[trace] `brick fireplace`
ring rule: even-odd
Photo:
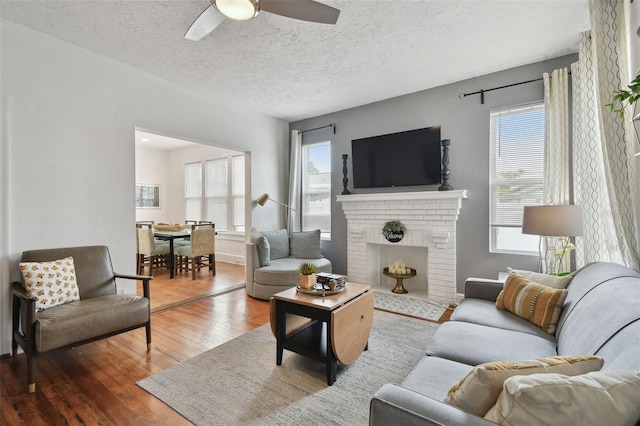
[[[417,269],[417,276],[404,282],[410,293],[441,305],[455,304],[460,296],[456,294],[456,225],[462,204],[462,199],[467,198],[467,190],[453,190],[451,191],[430,191],[340,195],[336,199],[341,202],[347,221],[347,274],[350,281],[370,284],[374,289],[378,286],[389,287],[389,278],[382,275],[382,269],[395,259],[402,259],[411,267]],[[395,243],[387,241],[381,232],[384,223],[391,220],[400,220],[407,228],[402,240]]]

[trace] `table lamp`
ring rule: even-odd
[[[576,205],[544,205],[540,206],[524,206],[522,234],[540,235],[539,252],[539,271],[542,272],[542,266],[545,258],[542,253],[542,237],[573,237],[583,235],[583,223],[581,207]]]

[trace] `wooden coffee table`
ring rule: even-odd
[[[337,294],[324,296],[299,293],[295,287],[275,294],[272,299],[272,325],[277,341],[277,365],[281,365],[284,349],[327,363],[327,385],[331,385],[336,381],[337,362],[348,365],[354,362],[367,347],[373,319],[374,296],[369,285],[347,282],[344,291]],[[287,326],[287,322],[298,323],[296,327]],[[309,319],[300,323],[300,316]]]

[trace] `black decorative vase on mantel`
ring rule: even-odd
[[[449,165],[449,153],[448,155],[450,142],[449,138],[441,141],[442,149],[442,183],[438,190],[439,191],[444,191],[453,190],[453,188],[448,182],[450,174]]]
[[[347,163],[348,155],[343,153],[342,157],[343,163],[343,189],[341,193],[341,195],[349,195],[351,194],[349,190],[347,188],[348,181],[347,172],[348,174]]]

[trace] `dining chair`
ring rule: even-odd
[[[196,270],[199,271],[202,266],[208,266],[209,270],[216,274],[215,261],[215,224],[210,223],[206,224],[201,224],[191,225],[190,245],[179,246],[175,248],[175,254],[177,258],[175,262],[177,268],[184,269],[192,271],[192,279],[196,279]]]
[[[142,274],[147,261],[149,265],[149,275],[152,275],[154,264],[158,264],[158,259],[163,258],[170,253],[170,246],[168,242],[161,241],[156,241],[153,234],[152,225],[146,224],[136,224],[137,248],[138,246],[137,255],[138,255],[137,262],[138,273]]]

